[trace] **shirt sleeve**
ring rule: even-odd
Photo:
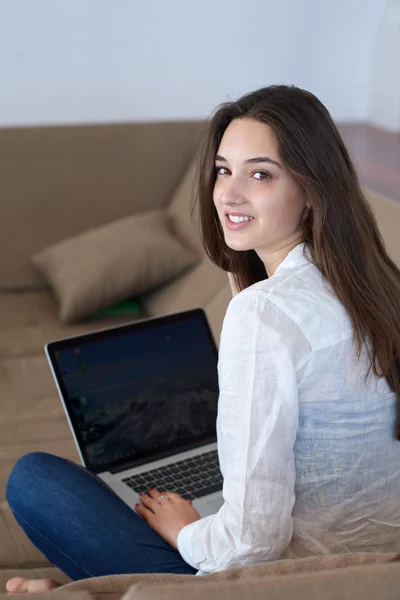
[[[219,381],[219,397],[217,427],[219,460],[224,479],[223,488],[224,503],[218,513],[201,519],[183,528],[178,535],[178,550],[187,563],[203,572],[211,572],[237,566],[278,559],[290,542],[293,529],[291,514],[295,499],[294,491],[295,473],[293,449],[298,426],[298,386],[296,370],[301,333],[297,324],[263,295],[246,290],[231,299],[224,321],[221,338],[218,367]]]

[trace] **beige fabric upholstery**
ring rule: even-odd
[[[58,595],[59,600],[90,600],[92,597],[88,593],[82,592],[71,592],[67,593],[61,593]],[[50,600],[54,598],[53,593],[51,592],[44,593],[34,593],[34,600]],[[13,600],[26,600],[26,594],[12,594]],[[10,600],[10,595],[6,594],[0,594],[0,600]],[[3,589],[3,586],[0,587]]]
[[[400,203],[391,200],[371,191],[366,191],[367,198],[374,212],[389,255],[400,269]]]
[[[175,192],[167,209],[167,213],[170,218],[173,230],[177,236],[189,246],[202,252],[202,248],[196,210],[192,216],[191,209],[193,200],[196,196],[195,189],[195,176],[196,164],[194,160],[179,184]]]
[[[201,581],[187,589],[182,586],[167,585],[157,586],[152,586],[142,583],[136,585],[123,596],[123,600],[187,600],[190,596],[190,600],[241,600],[246,597],[255,600],[336,600],[353,599],[372,600],[397,600],[399,596],[400,574],[400,567],[394,564],[371,567],[346,568],[334,572],[330,571],[325,571],[316,575],[312,573],[304,573],[288,576],[283,578],[278,576],[267,578],[263,580],[250,580],[235,582],[219,582],[205,587]]]
[[[64,323],[71,323],[91,316],[101,309],[128,298],[138,297],[148,290],[164,284],[192,266],[199,260],[200,254],[181,244],[170,230],[164,210],[154,210],[117,220],[98,228],[94,228],[45,249],[33,256],[32,262],[43,274],[54,290],[60,304],[60,320]]]
[[[105,578],[98,578],[91,581],[98,584],[96,590],[87,591],[71,587],[75,585],[65,586],[49,593],[35,594],[35,600],[49,600],[54,597],[60,600],[135,600],[183,600],[189,598],[193,600],[228,600],[248,598],[255,600],[340,600],[353,600],[357,599],[368,600],[396,600],[399,596],[400,568],[398,563],[350,566],[339,568],[281,575],[271,575],[261,578],[248,578],[237,581],[205,581],[206,578],[192,578],[194,581],[188,585],[171,583],[157,584],[142,580],[133,585],[124,593],[117,584],[111,589],[105,582]],[[22,595],[12,595],[17,600],[22,599]],[[0,600],[8,598],[5,594],[0,594]],[[115,576],[114,580],[118,579],[125,576]],[[43,576],[43,570],[39,573]]]
[[[0,422],[0,501],[4,499],[5,484],[14,464],[21,456],[29,452],[43,450],[79,462],[79,458],[43,350],[44,344],[50,341],[132,321],[138,319],[140,315],[86,321],[79,324],[66,326],[61,324],[58,318],[58,307],[52,293],[46,291],[21,293],[0,294],[0,397],[1,401]],[[0,534],[0,544],[4,539]]]
[[[31,291],[26,293],[14,293],[0,294],[0,359],[27,356],[35,354],[43,355],[43,348],[47,342],[69,336],[77,335],[105,327],[139,319],[148,315],[144,312],[134,315],[97,319],[88,319],[84,321],[66,326],[61,323],[58,316],[58,303],[52,291]]]
[[[48,561],[44,555],[32,544],[16,521],[6,501],[0,503],[0,568],[6,567],[10,568],[15,565],[38,566],[48,566]],[[0,591],[2,589],[0,584]]]
[[[29,264],[29,258],[41,249],[95,227],[103,225],[125,216],[167,206],[191,159],[197,136],[204,123],[200,120],[150,123],[141,122],[121,124],[10,128],[0,129],[0,165],[1,199],[0,237],[2,248],[2,259],[0,265],[0,289],[7,287],[45,286],[44,278]]]
[[[118,600],[131,586],[140,585],[147,586],[147,592],[152,585],[158,591],[165,587],[170,586],[171,593],[178,593],[181,589],[190,599],[193,590],[199,586],[204,587],[204,598],[211,600],[208,595],[214,584],[228,582],[232,589],[232,594],[238,581],[243,581],[245,585],[249,585],[258,580],[264,581],[268,577],[287,576],[299,573],[315,573],[328,570],[334,570],[349,567],[359,567],[363,565],[376,565],[396,562],[398,566],[399,554],[384,554],[362,553],[360,554],[350,554],[313,557],[295,560],[282,560],[218,572],[211,575],[198,577],[191,575],[155,574],[137,575],[118,575],[101,577],[68,583],[54,592],[83,590],[92,594],[96,598],[100,592],[102,600]]]
[[[201,263],[197,265],[187,273],[180,277],[175,279],[167,286],[161,288],[142,297],[142,305],[146,312],[150,315],[166,314],[186,310],[190,308],[199,307],[204,308],[211,303],[214,298],[224,288],[229,285],[226,273],[220,270],[208,260],[205,256]],[[217,342],[219,341],[222,323],[214,320],[213,323],[213,333]],[[224,312],[228,304],[224,297],[220,312]]]
[[[368,201],[372,208],[380,228],[386,223],[400,223],[399,207],[399,202],[391,199],[371,190],[364,190]]]

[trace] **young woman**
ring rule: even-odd
[[[199,217],[205,250],[216,264],[229,273],[235,295],[229,305],[223,326],[218,364],[220,392],[217,428],[220,463],[224,478],[224,504],[217,514],[202,519],[190,504],[176,494],[154,489],[142,497],[135,513],[88,471],[59,457],[41,453],[25,455],[15,466],[7,487],[7,499],[18,522],[41,551],[73,579],[117,573],[163,572],[186,573],[209,572],[252,563],[331,552],[392,551],[400,550],[400,451],[397,405],[400,395],[400,272],[388,256],[343,141],[326,108],[311,93],[291,86],[270,86],[221,105],[210,118],[199,155],[198,184]],[[9,580],[7,591],[46,589],[54,585],[52,581]]]

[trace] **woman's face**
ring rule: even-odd
[[[217,174],[213,195],[214,203],[223,228],[226,245],[235,251],[255,250],[266,266],[270,258],[285,249],[289,252],[301,239],[302,232],[300,222],[304,210],[307,205],[302,189],[282,163],[273,131],[269,126],[251,119],[241,118],[231,122],[223,136],[215,160]]]

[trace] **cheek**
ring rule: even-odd
[[[214,185],[213,192],[213,201],[215,206],[218,207],[219,203],[220,205],[221,192],[222,194],[221,184],[217,179]]]
[[[268,194],[259,204],[263,221],[273,227],[277,226],[282,227],[286,227],[289,229],[297,227],[300,218],[305,205],[304,201],[297,193],[293,193],[293,190],[276,190],[276,193]]]

